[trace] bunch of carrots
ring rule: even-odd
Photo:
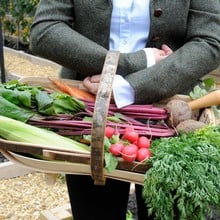
[[[95,101],[95,95],[94,95],[90,93],[85,90],[84,90],[72,85],[69,85],[60,79],[54,78],[50,78],[49,76],[49,80],[57,86],[60,91],[76,98],[79,99],[87,101]]]

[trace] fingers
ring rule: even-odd
[[[156,63],[157,63],[163,59],[166,58],[167,55],[165,53],[162,49],[153,48],[154,56]]]
[[[172,49],[165,44],[164,43],[161,47],[161,49],[153,48],[154,55],[156,63],[157,63],[162,60],[164,59],[173,53]]]
[[[82,81],[84,87],[90,92],[93,94],[97,94],[99,83],[99,82],[98,78],[94,77],[95,78],[91,77],[86,77],[83,81],[83,83]]]
[[[161,47],[161,48],[165,53],[167,56],[173,53],[172,49],[165,44],[164,43]]]
[[[100,82],[101,74],[97,74],[99,75],[94,75],[90,77],[90,81],[94,83],[99,83]]]
[[[161,49],[156,48],[152,48],[154,53],[154,55],[161,56],[165,56],[166,54],[164,53],[166,52]]]

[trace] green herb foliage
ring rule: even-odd
[[[215,206],[218,207],[220,203],[220,125],[216,126],[208,126],[199,130],[194,133],[184,134],[175,137],[156,139],[152,141],[151,148],[154,155],[146,162],[153,166],[146,172],[143,190],[143,196],[149,209],[149,214],[153,213],[156,220],[170,220],[174,219],[183,220],[203,220],[207,215],[211,215],[211,206]]]

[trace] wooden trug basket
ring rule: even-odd
[[[69,150],[65,150],[65,146],[60,146],[60,149],[54,148],[50,146],[44,146],[26,143],[10,141],[2,139],[0,139],[0,150],[5,157],[14,162],[31,169],[48,173],[64,173],[88,175],[92,176],[96,185],[104,185],[106,177],[117,179],[124,181],[133,182],[140,184],[143,184],[144,179],[144,175],[148,168],[147,168],[145,164],[136,162],[130,163],[119,159],[118,166],[116,170],[110,173],[107,173],[104,168],[104,135],[109,105],[111,97],[113,80],[115,75],[118,63],[119,55],[119,51],[110,51],[107,53],[101,76],[101,82],[96,97],[95,106],[93,114],[91,149],[91,154],[84,153],[80,154]],[[39,85],[53,90],[54,88],[51,82],[48,78],[26,77],[21,80],[21,81],[30,85]],[[24,153],[37,154],[43,155],[45,160],[40,160],[26,156],[24,156]],[[73,80],[65,80],[68,84],[76,85],[80,88],[83,84],[79,81]]]
[[[0,139],[0,152],[7,158],[13,162],[30,169],[51,174],[57,174],[61,173],[72,174],[91,175],[94,180],[94,184],[99,185],[104,185],[106,177],[139,184],[144,184],[144,175],[149,168],[144,163],[136,162],[126,162],[119,158],[117,168],[112,172],[106,172],[104,168],[104,135],[109,105],[111,96],[113,79],[117,68],[119,56],[119,52],[115,51],[109,51],[106,57],[101,76],[101,81],[96,98],[93,116],[91,149],[91,153],[80,153],[65,149],[65,146],[60,146],[60,148],[49,146],[10,141],[2,139]],[[32,77],[28,77],[21,79],[21,81],[30,85],[41,86],[49,89],[56,90],[56,86],[54,86],[48,78]],[[201,116],[199,120],[208,123],[217,124],[220,122],[216,118],[212,110],[208,108],[206,108]],[[163,100],[159,103],[154,103],[160,106],[164,106],[170,99],[181,99],[188,102],[190,100],[189,96],[177,95],[166,100]],[[81,81],[63,79],[64,82],[68,84],[83,88]],[[33,158],[26,156],[26,153],[31,154],[38,154],[43,156],[44,160]]]

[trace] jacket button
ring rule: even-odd
[[[154,14],[155,17],[160,17],[161,16],[163,12],[161,8],[157,8],[159,9],[155,9]]]
[[[151,41],[155,42],[156,41],[160,40],[160,37],[158,36],[153,36],[151,39]]]

